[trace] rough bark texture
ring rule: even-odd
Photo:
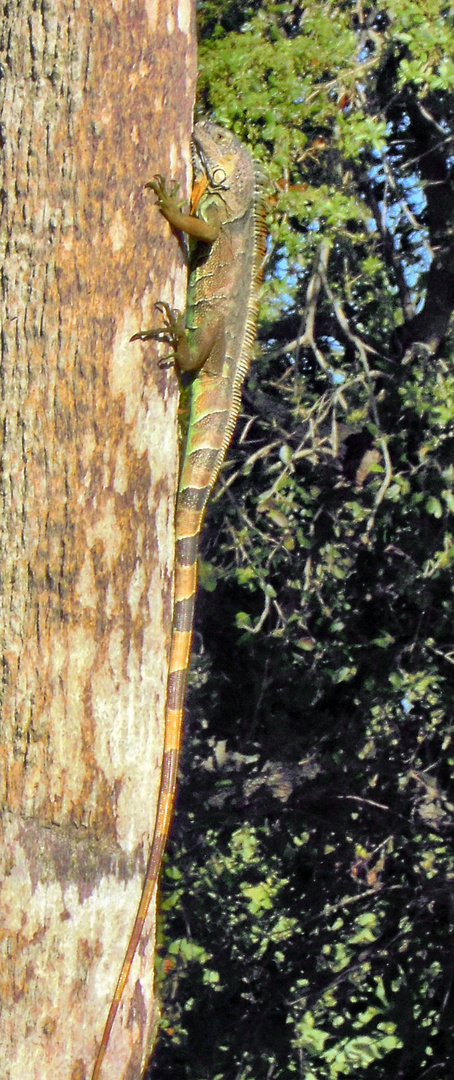
[[[1,592],[0,628],[3,659],[0,778],[1,805],[0,918],[1,977],[0,1052],[2,1078],[77,1080],[89,1077],[140,894],[159,783],[173,558],[173,513],[176,476],[176,382],[174,372],[157,368],[158,347],[128,343],[134,331],[153,324],[152,305],[157,298],[184,304],[185,276],[183,253],[142,185],[156,170],[173,176],[189,189],[189,147],[195,79],[195,47],[192,0],[146,0],[134,3],[18,0],[5,6],[2,25],[2,290],[3,312],[1,394],[2,451]],[[140,948],[106,1061],[105,1074],[115,1080],[139,1077],[153,1026],[152,989],[153,936],[150,922],[148,943]]]

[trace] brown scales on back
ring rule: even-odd
[[[98,1079],[109,1038],[158,879],[173,812],[181,739],[185,695],[191,648],[197,579],[197,563],[200,533],[207,504],[232,436],[240,408],[242,385],[250,363],[256,328],[259,289],[265,248],[265,179],[248,151],[233,134],[208,121],[196,124],[192,139],[194,175],[191,215],[180,212],[175,185],[169,193],[160,175],[148,185],[157,193],[159,209],[172,226],[187,233],[190,239],[188,302],[184,318],[164,304],[160,305],[166,316],[165,329],[140,332],[134,338],[172,340],[175,358],[180,369],[192,373],[188,431],[180,475],[176,508],[175,594],[165,722],[163,762],[156,823],[142,895],[91,1078]]]

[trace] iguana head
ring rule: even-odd
[[[194,175],[191,209],[193,213],[205,192],[218,197],[228,207],[229,215],[237,216],[250,207],[254,192],[255,176],[255,167],[251,154],[235,135],[224,128],[210,121],[200,121],[195,125],[192,137],[192,155]]]

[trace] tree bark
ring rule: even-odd
[[[2,441],[1,603],[0,624],[3,657],[0,777],[1,807],[0,905],[1,937],[0,1055],[3,1078],[77,1080],[89,1078],[139,899],[152,830],[159,781],[172,589],[174,496],[177,470],[175,373],[156,364],[161,347],[128,342],[134,332],[155,322],[151,308],[157,298],[184,306],[185,273],[183,252],[143,185],[158,170],[177,179],[187,193],[190,173],[189,148],[195,81],[195,42],[192,0],[56,1],[50,4],[19,0],[5,6],[2,26],[2,234],[3,238],[1,419]],[[140,1076],[153,1030],[153,920],[151,916],[112,1036],[104,1074],[114,1080]]]

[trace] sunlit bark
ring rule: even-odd
[[[79,1080],[89,1076],[140,894],[159,779],[173,563],[173,505],[176,475],[176,383],[174,371],[157,367],[158,347],[129,344],[132,333],[153,321],[152,306],[156,298],[184,304],[185,275],[183,253],[143,185],[156,170],[176,177],[187,191],[195,66],[193,15],[191,0],[149,0],[145,3],[35,3],[23,0],[6,8],[2,26],[2,301],[1,637],[3,664],[1,716],[1,853],[0,876],[1,950],[0,1056],[2,1076],[17,1080],[27,1076]],[[105,1064],[112,1080],[139,1074],[153,1027],[152,978],[153,933],[150,919],[147,945],[140,949]]]

